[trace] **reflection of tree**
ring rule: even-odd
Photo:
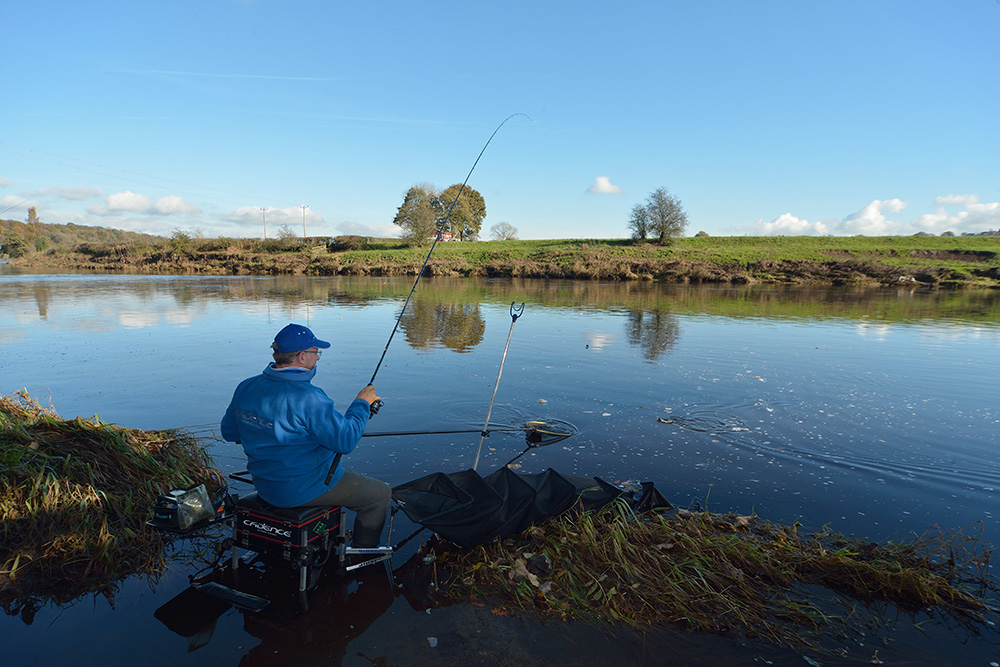
[[[178,284],[171,294],[176,303],[183,308],[188,307],[197,302],[205,300],[202,290],[197,286],[192,286],[189,284]]]
[[[651,325],[657,311],[698,314],[736,318],[804,319],[823,318],[889,322],[931,322],[949,320],[995,324],[1000,318],[1000,290],[923,291],[874,289],[786,287],[752,285],[726,288],[666,284],[647,281],[610,282],[513,279],[507,281],[438,276],[421,281],[417,296],[431,312],[418,333],[411,332],[415,346],[424,347],[435,342],[464,351],[480,341],[478,335],[451,322],[446,342],[435,308],[441,309],[441,322],[449,313],[458,318],[478,313],[479,305],[507,307],[514,300],[542,307],[632,311],[638,323],[630,327],[640,332]],[[115,295],[146,304],[169,296],[187,311],[202,303],[209,307],[222,303],[278,307],[291,311],[304,305],[361,307],[389,301],[401,303],[413,286],[410,278],[276,276],[272,277],[79,276],[50,283],[47,279],[20,277],[0,282],[0,311],[16,299],[35,299],[41,318],[56,317],[68,304],[89,303]],[[416,327],[416,319],[409,314],[405,321]]]
[[[634,311],[629,311],[626,327],[626,335],[628,344],[642,348],[644,358],[654,361],[674,346],[680,335],[680,327],[676,316],[672,312],[659,310],[645,311]]]
[[[39,315],[41,319],[47,319],[50,297],[50,288],[48,284],[44,283],[36,283],[33,287],[34,296],[38,309]]]
[[[419,299],[411,302],[400,321],[400,325],[410,345],[415,348],[424,348],[438,344],[464,353],[482,342],[485,326],[478,303],[445,303]]]

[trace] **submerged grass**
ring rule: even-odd
[[[500,598],[525,610],[565,618],[574,617],[627,626],[642,631],[669,626],[774,642],[789,646],[813,646],[829,631],[843,638],[861,616],[858,605],[875,609],[889,605],[906,612],[923,611],[973,629],[987,624],[987,616],[994,611],[982,597],[990,590],[997,590],[987,574],[992,548],[966,531],[943,532],[935,529],[906,542],[870,543],[827,531],[803,535],[796,526],[775,525],[755,517],[676,510],[635,515],[625,503],[617,502],[602,511],[549,521],[515,538],[496,542],[467,551],[439,553],[436,564],[442,591],[452,599],[475,597]]]
[[[103,423],[98,418],[63,420],[22,392],[0,397],[0,604],[6,608],[26,598],[65,602],[91,591],[110,593],[117,581],[131,574],[159,575],[164,566],[162,535],[144,525],[158,493],[203,483],[212,490],[225,482],[212,466],[210,457],[194,437],[174,431],[144,431]]]

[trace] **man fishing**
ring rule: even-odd
[[[276,507],[341,505],[357,513],[353,533],[353,547],[370,548],[379,544],[392,491],[387,483],[338,466],[328,478],[335,456],[352,452],[363,435],[371,414],[371,404],[379,399],[372,384],[365,386],[343,414],[334,409],[334,403],[323,390],[311,384],[322,349],[330,348],[331,343],[317,339],[308,327],[291,323],[278,332],[271,346],[274,360],[260,374],[240,382],[221,423],[222,437],[228,441],[241,443],[248,458],[248,468],[259,496]]]

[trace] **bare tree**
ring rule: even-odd
[[[666,243],[670,239],[682,236],[687,225],[687,216],[678,198],[670,194],[666,188],[660,187],[648,196],[645,209],[649,217],[649,231],[662,242]]]
[[[501,222],[492,226],[490,230],[493,238],[498,241],[517,240],[518,229],[507,222]]]
[[[641,204],[635,204],[632,208],[628,223],[628,227],[632,232],[632,237],[637,240],[646,240],[650,231],[650,219],[649,214],[645,206]]]

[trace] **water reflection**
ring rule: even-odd
[[[453,311],[465,305],[501,304],[524,301],[534,306],[566,307],[602,311],[623,309],[636,312],[685,312],[739,318],[840,318],[884,322],[917,322],[925,320],[950,320],[996,324],[1000,319],[1000,292],[993,290],[925,291],[910,289],[865,289],[752,286],[733,287],[511,279],[506,281],[446,278],[427,278],[415,293],[415,300],[448,305]],[[275,307],[320,306],[361,307],[383,300],[404,300],[413,284],[407,280],[340,277],[245,277],[61,275],[57,276],[0,276],[0,303],[6,307],[31,302],[40,319],[84,301],[116,294],[124,301],[149,302],[167,298],[181,310],[194,309],[205,303],[269,304]]]
[[[413,299],[400,320],[400,327],[412,348],[421,349],[437,345],[449,348],[461,353],[466,352],[482,342],[486,326],[479,307],[478,303],[466,303],[442,302],[429,299]]]
[[[417,289],[379,380],[388,400],[373,431],[433,430],[481,425],[508,329],[510,302],[526,302],[497,398],[493,421],[516,409],[518,419],[570,420],[581,433],[556,445],[533,450],[518,460],[526,473],[553,469],[611,480],[657,481],[679,505],[700,497],[707,507],[840,530],[878,541],[936,524],[948,527],[983,520],[985,539],[996,542],[1000,469],[996,455],[1000,330],[1000,291],[927,292],[918,290],[744,287],[428,278]],[[6,393],[23,386],[51,397],[62,416],[101,414],[106,420],[142,429],[217,424],[236,382],[261,368],[274,330],[291,320],[313,325],[335,343],[316,382],[338,401],[347,400],[369,376],[413,280],[333,277],[0,276],[0,373]],[[24,618],[6,617],[16,664],[58,662],[62,648],[71,645],[91,659],[95,651],[117,651],[127,663],[125,648],[80,628],[109,627],[154,647],[162,664],[185,659],[183,642],[152,619],[152,611],[178,592],[176,585],[156,590],[137,584],[121,593],[116,609],[18,609]],[[436,471],[469,469],[476,452],[476,436],[378,438],[352,453],[352,464],[394,484]],[[302,635],[233,613],[220,617],[214,639],[190,658],[191,664],[233,664],[259,641],[275,647],[286,630],[285,650]],[[395,642],[403,622],[426,651],[432,616],[408,611],[400,597],[359,641]],[[524,448],[518,438],[490,438],[487,465],[501,465]],[[989,646],[959,647],[986,665]],[[317,633],[331,624],[303,620],[300,627]],[[226,466],[238,453],[213,444]],[[571,658],[586,662],[590,649],[574,649]],[[339,614],[314,603],[317,618]],[[129,613],[143,603],[151,607],[146,615]],[[736,649],[716,664],[732,664]],[[323,651],[339,651],[331,639]],[[409,647],[393,645],[393,657]]]
[[[47,319],[50,299],[50,290],[41,285],[36,285],[33,289],[35,299],[40,319]]]
[[[626,331],[628,343],[641,349],[644,358],[648,360],[656,360],[673,347],[676,343],[680,335],[680,325],[675,315],[671,312],[658,310],[650,311],[636,311],[630,310],[626,322]]]
[[[214,637],[220,616],[234,609],[241,615],[244,633],[261,641],[241,657],[239,666],[309,664],[341,665],[347,654],[347,645],[361,635],[392,606],[396,596],[396,587],[386,567],[380,565],[363,569],[351,577],[324,576],[314,590],[307,593],[298,593],[295,572],[290,568],[276,566],[270,569],[241,568],[241,587],[269,600],[271,605],[260,613],[232,607],[229,603],[189,587],[156,610],[153,616],[174,633],[187,639],[188,653],[206,647]]]

